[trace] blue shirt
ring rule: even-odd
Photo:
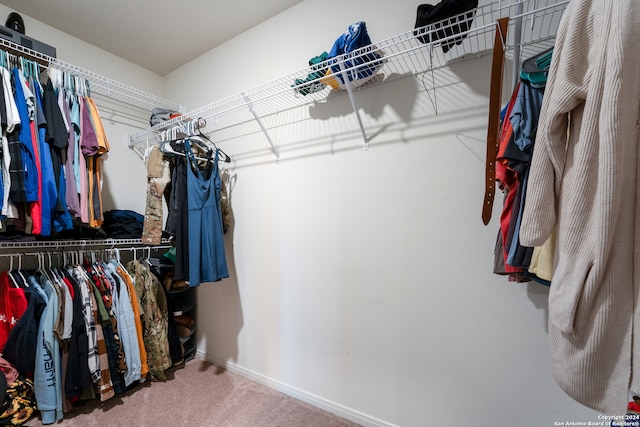
[[[14,67],[13,71],[15,94],[15,100],[20,119],[19,139],[22,149],[23,165],[25,173],[25,182],[24,189],[26,202],[33,202],[38,201],[39,178],[35,158],[35,154],[30,125],[30,117],[26,99],[20,79],[21,79],[20,70]]]

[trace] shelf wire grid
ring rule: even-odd
[[[157,144],[162,136],[162,132],[174,126],[179,126],[185,121],[201,118],[213,124],[208,132],[217,143],[231,142],[245,136],[266,132],[261,123],[257,123],[256,116],[267,122],[278,114],[347,94],[348,90],[325,87],[321,90],[303,95],[295,82],[302,79],[305,84],[323,83],[327,81],[325,76],[308,79],[310,75],[321,70],[342,68],[343,75],[352,76],[367,67],[375,66],[379,68],[372,79],[358,87],[352,83],[353,92],[397,79],[434,73],[450,64],[485,55],[491,54],[496,30],[496,23],[499,18],[510,17],[505,48],[507,59],[513,62],[514,67],[519,66],[521,59],[538,53],[552,47],[562,14],[569,0],[499,0],[451,18],[390,37],[354,51],[303,69],[280,78],[208,104],[138,133],[129,136],[129,145],[141,158],[149,144]],[[472,22],[466,31],[459,32],[461,22],[467,22],[472,15]],[[377,52],[381,58],[370,59],[372,52]],[[443,44],[450,47],[446,54],[442,48]],[[233,153],[233,149],[225,145],[225,151]],[[422,43],[417,37],[425,38],[428,42]],[[435,41],[433,35],[440,35]]]

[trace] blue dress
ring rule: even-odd
[[[215,157],[208,162],[204,170],[200,170],[191,148],[191,142],[185,139],[184,143],[186,156],[188,160],[187,175],[188,220],[189,274],[189,285],[193,287],[205,282],[215,282],[229,276],[227,265],[224,245],[220,198],[222,184],[218,166],[218,153],[216,149]]]

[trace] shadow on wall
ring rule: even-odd
[[[111,185],[109,174],[104,173],[102,177],[103,180],[102,185],[102,189],[101,193],[102,201],[103,212],[111,210],[116,209],[115,204],[114,198],[111,189]]]
[[[490,89],[491,55],[486,55],[472,59],[468,59],[463,63],[452,64],[448,67],[460,80],[466,82],[469,87],[473,92],[486,98],[488,103]],[[548,309],[549,287],[534,281],[526,283],[526,290],[528,298],[536,308],[545,314],[542,316],[544,329],[548,332],[548,321],[549,313]],[[502,93],[503,103],[507,102],[511,95],[511,91],[513,78],[513,61],[506,60],[504,65],[503,76],[503,84]],[[486,138],[477,141],[473,141],[467,136],[458,133],[458,140],[462,143],[469,146],[477,142],[481,142],[484,146]],[[477,159],[484,164],[485,160],[484,153]]]
[[[415,140],[423,141],[442,134],[441,125],[454,123],[459,132],[473,131],[474,135],[480,131],[475,124],[474,129],[469,129],[469,115],[486,114],[490,87],[491,55],[467,58],[462,62],[453,63],[446,67],[414,75],[391,73],[383,76],[384,68],[377,80],[353,91],[354,99],[360,115],[367,141],[375,146],[392,143],[408,143]],[[340,90],[331,90],[324,99],[307,104],[301,108],[284,109],[264,119],[265,126],[283,161],[321,155],[332,155],[342,151],[361,150],[364,139],[347,92]],[[241,133],[229,139],[236,151],[232,155],[236,167],[243,167],[274,163],[276,158],[267,145],[265,135],[260,129],[252,128],[250,123],[243,123]],[[506,88],[503,93],[508,97]]]
[[[206,330],[209,335],[199,337],[200,339],[205,338],[206,342],[204,350],[199,348],[199,352],[203,352],[208,360],[225,369],[227,361],[238,361],[238,337],[244,323],[244,317],[240,295],[233,248],[235,219],[232,208],[229,212],[228,230],[224,236],[225,248],[229,277],[217,283],[206,283],[199,286],[199,301],[210,301],[207,307],[200,307],[198,313],[199,330]],[[233,206],[232,200],[233,190],[235,186],[237,175],[231,175],[227,169],[221,172],[222,180],[227,189],[229,207]]]
[[[491,55],[486,55],[473,58],[468,58],[463,61],[451,63],[448,67],[417,74],[414,79],[412,74],[399,75],[394,73],[381,77],[375,88],[353,91],[357,107],[374,120],[382,119],[386,107],[392,108],[399,120],[406,124],[412,121],[415,117],[417,102],[421,92],[426,93],[435,114],[442,110],[438,105],[438,98],[442,101],[451,94],[446,89],[463,84],[466,90],[470,90],[474,93],[486,98],[488,103],[490,89]],[[345,91],[332,90],[325,102],[316,102],[309,107],[309,115],[312,119],[325,120],[348,115],[353,113],[353,108]],[[505,63],[505,88],[510,86],[507,72],[510,68],[509,63]],[[458,98],[461,102],[456,104],[453,109],[465,109],[465,98]],[[345,96],[334,96],[336,91]]]
[[[549,315],[548,304],[549,292],[549,288],[546,286],[533,281],[527,284],[527,293],[528,297],[537,309],[544,311],[545,314],[543,318],[545,331],[548,333],[548,322],[547,322]]]
[[[478,118],[485,115],[488,101],[485,97],[470,93],[469,89],[453,72],[447,71],[436,76],[435,86],[421,78],[401,78],[383,85],[356,92],[356,102],[360,110],[366,135],[371,149],[390,144],[426,143],[451,134],[454,128],[458,134],[466,134],[464,144],[479,146],[484,150],[481,145],[487,131],[478,126]],[[288,161],[352,151],[362,151],[364,140],[347,95],[339,95],[306,107],[304,116],[297,111],[282,111],[268,128],[283,161]],[[235,169],[275,163],[274,155],[265,146],[263,133],[257,132],[238,139],[236,147],[243,148],[234,153]],[[469,149],[477,151],[478,146]]]
[[[381,119],[386,106],[390,107],[405,124],[411,120],[412,113],[418,94],[418,88],[415,79],[410,75],[402,76],[395,74],[384,77],[390,82],[378,86],[374,89],[358,90],[354,91],[354,96],[357,107],[373,119]],[[312,119],[325,120],[348,115],[355,112],[345,91],[332,90],[325,102],[316,102],[309,107],[309,115]]]
[[[477,56],[479,57],[465,59],[464,61],[453,63],[448,67],[451,71],[458,79],[466,84],[473,92],[486,98],[488,103],[490,92],[491,65],[492,59],[491,55]],[[505,80],[508,76],[510,66],[505,63],[504,74]],[[505,87],[509,84],[507,81]]]

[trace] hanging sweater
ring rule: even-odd
[[[541,246],[557,226],[557,258],[549,295],[549,334],[554,373],[559,385],[575,400],[595,410],[611,414],[625,414],[629,389],[640,392],[640,325],[634,325],[640,318],[640,260],[634,253],[640,246],[640,198],[637,173],[639,152],[638,119],[640,92],[640,75],[638,69],[640,54],[640,3],[636,0],[582,0],[570,2],[561,21],[542,108],[520,235],[522,245]]]

